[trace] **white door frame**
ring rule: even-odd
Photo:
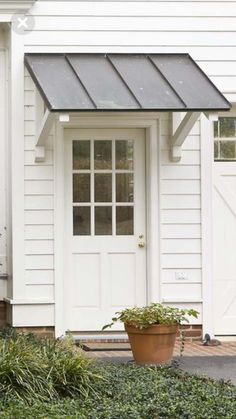
[[[64,215],[64,128],[142,128],[146,130],[146,195],[147,217],[147,294],[148,302],[160,300],[160,262],[159,264],[160,252],[159,215],[160,211],[159,204],[160,200],[159,185],[160,178],[159,173],[160,167],[159,162],[160,126],[157,114],[147,118],[147,114],[135,114],[119,113],[119,115],[112,113],[94,113],[93,116],[86,114],[72,116],[70,122],[62,124],[57,120],[54,142],[54,161],[55,173],[54,206],[55,210],[54,217],[54,226],[55,248],[54,252],[55,274],[55,332],[56,338],[65,334],[64,288],[66,284],[64,260]]]

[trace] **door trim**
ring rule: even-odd
[[[85,128],[89,129],[94,128],[142,128],[146,130],[146,195],[147,223],[147,296],[148,302],[155,301],[160,301],[160,236],[159,232],[160,220],[159,196],[160,168],[159,160],[160,128],[158,118],[147,119],[147,114],[142,114],[130,116],[126,113],[118,116],[110,113],[107,115],[103,113],[90,116],[73,117],[72,122],[62,124],[57,119],[54,141],[54,164],[55,172],[54,217],[54,225],[55,231],[54,235],[55,243],[54,257],[55,263],[54,269],[55,281],[55,336],[59,337],[65,334],[66,330],[65,319],[64,312],[65,314],[64,288],[66,285],[64,278],[65,278],[66,269],[64,261],[64,240],[65,236],[64,225],[64,173],[65,169],[64,164],[64,129],[69,128]]]

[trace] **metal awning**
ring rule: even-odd
[[[188,54],[25,54],[25,64],[49,110],[53,112],[96,111],[207,111],[213,112],[229,110],[231,105],[222,94]]]

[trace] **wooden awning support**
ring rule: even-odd
[[[35,149],[35,162],[41,162],[45,160],[45,147],[46,141],[49,135],[53,125],[54,119],[54,114],[48,110],[46,110],[37,136],[36,138]]]
[[[43,162],[45,159],[45,146],[46,142],[54,123],[57,113],[53,113],[48,110],[46,110],[36,139],[35,148],[35,162]],[[59,113],[59,121],[63,123],[68,122],[69,122],[70,119],[69,114],[65,113],[61,113],[60,115]]]
[[[172,136],[170,142],[170,160],[174,162],[177,162],[181,160],[182,152],[182,146],[186,138],[190,132],[196,122],[200,116],[201,112],[187,112]]]

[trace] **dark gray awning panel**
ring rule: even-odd
[[[50,111],[91,111],[100,110],[104,111],[125,110],[130,111],[134,110],[151,111],[211,111],[230,110],[230,104],[191,58],[188,54],[57,54],[25,54],[25,61],[26,66]]]

